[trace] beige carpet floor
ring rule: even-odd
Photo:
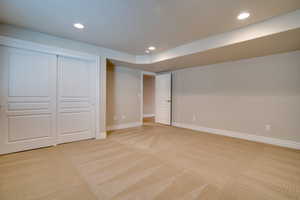
[[[147,124],[142,127],[111,132],[106,140],[90,140],[60,145],[52,147],[0,156],[0,200],[57,199],[75,199],[86,200],[99,199],[104,200],[108,199],[131,200],[191,200],[195,199],[208,200],[288,200],[300,200],[300,151],[283,148],[237,139],[172,127],[160,126]]]

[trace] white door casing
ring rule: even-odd
[[[0,90],[1,94],[0,99],[0,122],[0,126],[1,130],[0,135],[0,154],[13,152],[53,145],[55,143],[56,127],[56,56],[49,54],[0,46],[0,81],[1,79]]]
[[[166,73],[164,74],[156,75],[155,84],[155,121],[162,124],[171,125],[171,73]]]
[[[58,80],[57,117],[57,123],[58,127],[57,131],[58,137],[58,143],[63,143],[92,138],[95,138],[95,118],[96,78],[96,63],[92,61],[68,57],[58,56]]]

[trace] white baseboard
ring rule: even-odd
[[[144,114],[143,117],[154,117],[156,115],[154,114]]]
[[[96,135],[96,139],[105,139],[107,137],[107,133],[106,132],[102,132]]]
[[[286,147],[294,149],[300,149],[300,142],[291,141],[289,140],[285,140],[274,138],[262,136],[254,135],[238,132],[211,128],[204,127],[183,123],[173,122],[172,125],[176,127],[184,128],[199,131],[208,133],[221,135],[226,136],[243,139],[258,142],[275,145],[278,146]]]
[[[142,122],[131,122],[133,123],[129,123],[123,124],[115,125],[107,127],[107,131],[122,129],[130,128],[135,127],[142,126]]]

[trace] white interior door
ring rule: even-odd
[[[165,74],[157,75],[155,81],[156,79],[155,86],[155,100],[156,98],[155,105],[155,112],[156,110],[155,117],[155,121],[162,124],[171,125],[171,73],[169,73]]]
[[[0,154],[20,151],[53,145],[55,142],[56,120],[55,122],[56,104],[56,56],[54,55],[40,53],[32,51],[4,47],[0,45],[0,90],[1,94],[0,99]]]
[[[62,143],[86,139],[95,137],[95,95],[96,67],[95,62],[73,58],[59,56],[58,59],[58,114],[57,122],[58,126],[58,143]]]

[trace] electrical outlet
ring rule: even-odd
[[[265,124],[265,129],[266,131],[270,131],[271,129],[271,125],[267,124],[266,126]]]
[[[126,115],[122,115],[121,117],[122,119],[126,119]]]
[[[114,115],[113,120],[117,121],[115,120],[118,120],[118,118],[119,117],[115,116]]]

